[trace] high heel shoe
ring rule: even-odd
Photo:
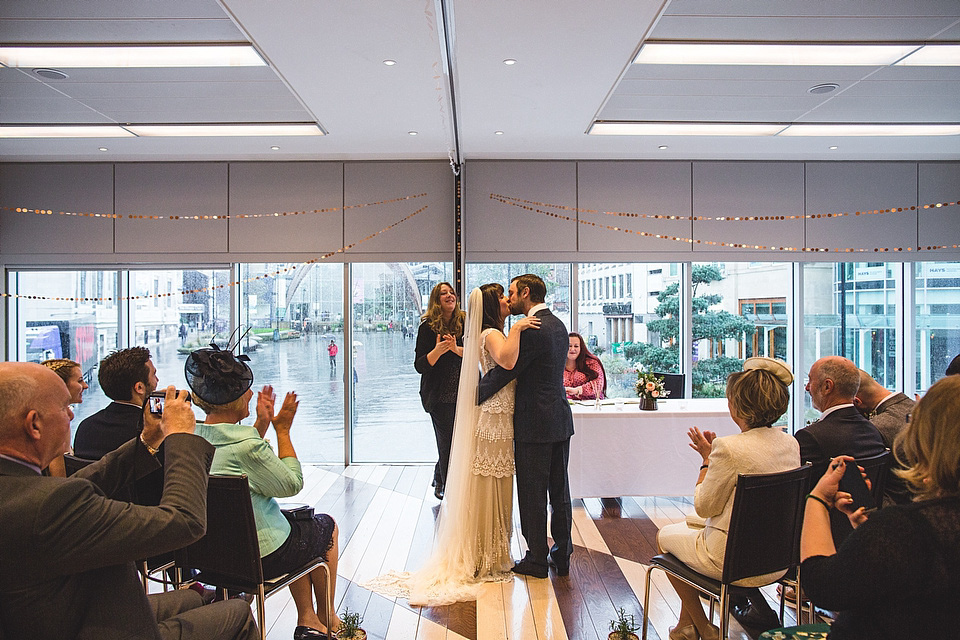
[[[677,626],[669,629],[669,640],[698,640],[699,635],[694,625],[692,624],[682,627]]]
[[[713,624],[709,624],[708,633],[704,634],[700,634],[701,640],[719,640],[720,636],[719,627]]]

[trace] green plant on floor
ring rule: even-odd
[[[347,639],[366,637],[359,625],[363,622],[363,618],[359,612],[352,612],[347,606],[341,615],[341,625],[337,635],[339,640]]]
[[[633,614],[626,614],[625,609],[621,607],[617,611],[617,619],[610,622],[611,638],[616,638],[619,640],[628,640],[634,633],[640,629],[640,625],[636,624]]]

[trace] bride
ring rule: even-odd
[[[540,320],[535,317],[523,318],[515,323],[506,337],[502,331],[509,310],[503,287],[495,282],[471,291],[468,302],[464,346],[453,439],[444,500],[441,504],[432,554],[423,567],[412,573],[390,572],[361,585],[387,595],[407,597],[411,605],[434,606],[475,599],[483,582],[510,579],[513,562],[510,555],[514,463],[513,450],[513,421],[515,382],[509,384],[479,406],[475,403],[479,376],[498,364],[509,370],[517,363],[521,331],[539,328]]]

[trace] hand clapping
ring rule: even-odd
[[[701,455],[704,463],[706,463],[712,450],[712,443],[716,437],[716,433],[711,431],[706,431],[701,432],[698,427],[694,426],[688,430],[688,435],[691,441],[688,445]]]

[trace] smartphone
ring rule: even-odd
[[[871,511],[877,508],[872,494],[865,481],[857,464],[853,461],[847,461],[844,474],[839,483],[839,490],[849,493],[852,497],[853,501],[853,510],[863,506],[866,511]]]
[[[148,396],[146,403],[149,408],[150,413],[157,415],[162,415],[165,397],[165,392],[159,391],[155,391]],[[187,402],[191,401],[191,397],[188,392],[187,397]]]

